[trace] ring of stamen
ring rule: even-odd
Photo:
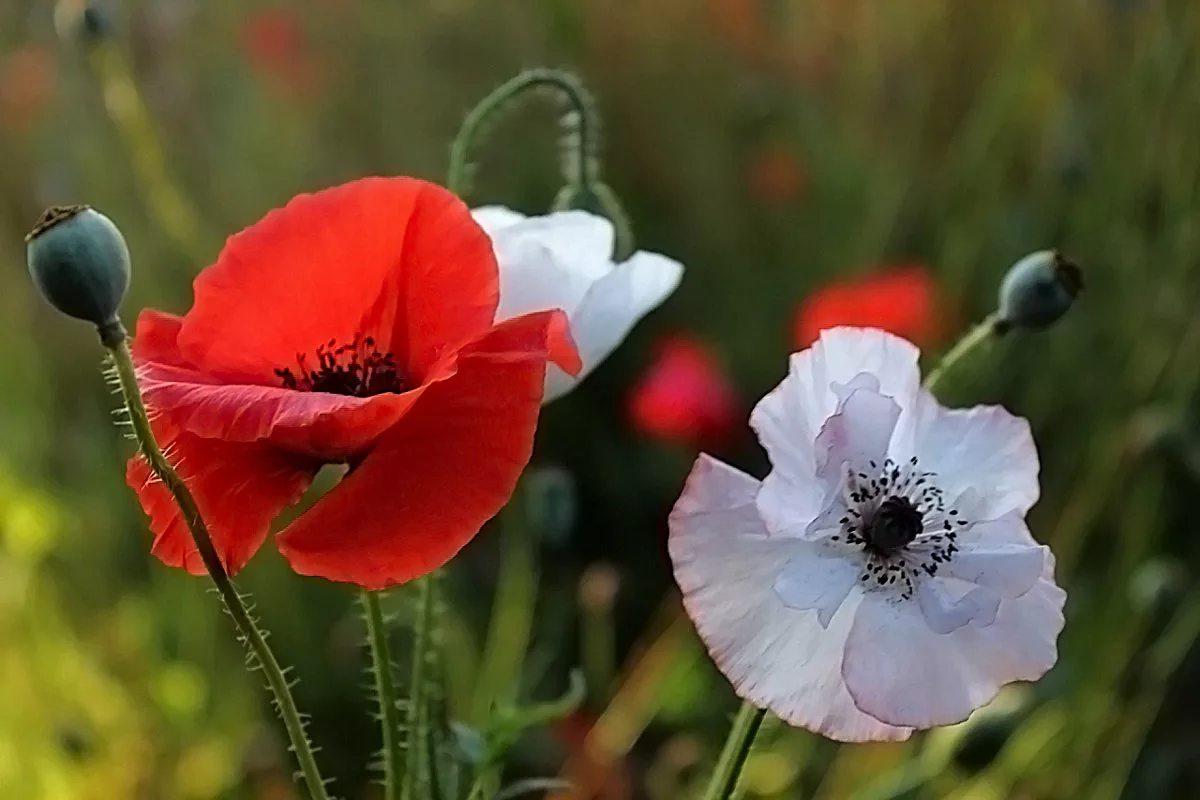
[[[840,520],[840,533],[831,537],[831,541],[861,547],[866,557],[860,582],[873,589],[899,587],[901,599],[913,597],[916,578],[936,576],[940,565],[950,562],[957,550],[958,531],[969,524],[954,507],[947,510],[943,491],[934,484],[936,473],[920,471],[918,458],[914,457],[901,466],[889,458],[881,465],[873,461],[869,462],[871,472],[848,472],[845,488],[846,514]]]
[[[279,377],[284,388],[308,392],[320,392],[361,397],[366,397],[386,393],[401,393],[406,390],[405,382],[397,367],[392,353],[379,353],[374,338],[356,335],[350,343],[341,345],[332,339],[316,348],[317,366],[310,369],[306,354],[298,353],[296,357],[297,371],[287,368],[274,369],[275,376]]]

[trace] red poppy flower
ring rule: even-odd
[[[255,12],[248,18],[242,32],[242,46],[249,60],[263,76],[300,99],[308,98],[318,93],[321,69],[304,33],[292,10],[266,8]]]
[[[426,574],[449,560],[507,501],[530,454],[548,358],[572,372],[580,365],[560,310],[530,314],[494,325],[499,275],[490,241],[457,198],[439,187],[408,178],[372,178],[297,198],[228,241],[217,262],[195,279],[195,306],[182,318],[147,309],[139,318],[133,352],[156,434],[193,491],[227,570],[239,570],[265,540],[271,522],[283,509],[297,502],[323,463],[349,463],[352,469],[338,485],[278,535],[278,547],[296,571],[376,589]],[[166,488],[151,479],[144,460],[134,458],[127,474],[151,520],[155,554],[167,564],[202,573],[202,563]]]
[[[806,348],[814,342],[822,330],[839,326],[850,326],[878,328],[906,338],[920,346],[933,345],[944,331],[944,322],[937,309],[937,287],[933,277],[925,267],[917,265],[894,268],[882,273],[861,278],[828,284],[802,302],[796,312],[793,324],[793,346],[797,351]]]
[[[704,344],[687,336],[678,335],[667,339],[659,345],[657,358],[634,387],[629,397],[629,414],[635,427],[648,436],[692,445],[709,446],[718,444],[725,440],[735,427],[738,415],[738,403],[734,389],[714,356]]]

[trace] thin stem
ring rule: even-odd
[[[479,725],[488,719],[497,701],[511,703],[516,701],[522,665],[525,658],[532,629],[538,579],[535,552],[523,505],[518,497],[498,518],[501,553],[497,587],[483,653],[472,712],[472,720]]]
[[[727,800],[733,797],[743,768],[765,716],[765,710],[760,709],[745,701],[738,712],[704,796],[704,800]]]
[[[137,382],[135,370],[124,329],[118,321],[100,329],[101,338],[113,360],[133,429],[141,451],[155,474],[170,491],[191,534],[200,556],[242,639],[263,672],[286,730],[310,796],[314,800],[329,800],[311,747],[305,734],[304,725],[284,673],[260,630],[254,622],[219,558],[206,525],[191,492],[164,455],[153,434]]]
[[[147,209],[167,235],[192,263],[204,264],[210,256],[201,227],[200,216],[172,177],[160,137],[135,81],[129,62],[123,51],[112,41],[102,41],[94,44],[90,52],[90,60],[101,84],[105,108],[129,154],[135,180],[142,192]]]
[[[392,675],[392,663],[386,628],[378,593],[365,590],[361,593],[372,657],[382,736],[386,800],[396,800],[400,797],[399,768],[400,764],[398,710],[396,690]]]
[[[524,71],[492,91],[469,112],[452,144],[447,185],[450,190],[463,197],[470,192],[470,158],[472,150],[494,116],[526,92],[544,88],[552,89],[562,96],[572,108],[572,116],[566,121],[570,126],[568,133],[569,142],[563,157],[563,178],[570,186],[586,186],[597,182],[599,167],[597,156],[599,137],[599,118],[592,95],[575,76],[562,70],[541,68]]]
[[[413,646],[410,695],[406,709],[405,728],[407,739],[405,771],[402,777],[402,788],[401,797],[405,800],[415,800],[419,781],[423,735],[422,726],[429,721],[424,712],[426,691],[425,686],[427,653],[432,637],[434,594],[434,579],[431,574],[419,579],[419,590],[418,613]]]
[[[924,382],[924,387],[932,393],[936,387],[953,369],[962,360],[979,346],[993,338],[997,333],[997,324],[999,317],[997,313],[993,313],[978,324],[956,343],[927,376]]]

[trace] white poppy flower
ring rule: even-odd
[[[618,346],[637,322],[674,292],[682,277],[683,265],[661,255],[640,251],[618,265],[613,262],[614,230],[608,219],[583,211],[564,211],[531,218],[502,207],[492,206],[473,210],[474,219],[492,239],[500,271],[500,298],[497,322],[534,311],[561,308],[567,313],[583,367],[575,379],[554,365],[548,365],[544,404],[568,392]]]
[[[1031,537],[1023,518],[1038,497],[1038,457],[1027,423],[998,407],[946,409],[921,387],[916,347],[883,331],[842,328],[824,332],[812,348],[791,356],[789,375],[755,409],[750,420],[771,460],[772,472],[762,482],[704,455],[697,462],[670,519],[669,550],[687,611],[717,664],[742,697],[792,723],[841,741],[903,740],[915,730],[959,722],[992,699],[1005,683],[1037,680],[1055,663],[1065,594],[1053,581],[1054,556]]]

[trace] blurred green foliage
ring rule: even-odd
[[[1038,686],[1014,688],[966,724],[895,745],[845,747],[774,727],[751,761],[746,790],[764,798],[1175,798],[1197,784],[1200,591],[1195,511],[1200,445],[1200,6],[1190,0],[1077,0],[956,3],[951,0],[557,0],[524,4],[469,0],[298,0],[290,3],[142,0],[109,3],[108,28],[80,37],[76,2],[51,3],[7,0],[0,7],[0,339],[4,355],[0,424],[0,796],[16,798],[284,798],[294,796],[285,752],[265,701],[204,584],[152,561],[144,522],[122,478],[130,447],[113,428],[92,332],[62,320],[35,298],[23,265],[23,236],[46,204],[91,202],[120,224],[135,256],[135,279],[126,319],[145,305],[184,311],[191,279],[231,234],[294,194],[374,172],[442,177],[450,140],[469,105],[521,67],[570,65],[589,83],[605,119],[604,173],[632,218],[639,246],[669,253],[689,266],[682,289],[584,387],[546,411],[536,460],[567,469],[577,490],[573,530],[539,538],[537,526],[510,522],[534,552],[508,578],[511,603],[537,596],[524,660],[520,697],[558,697],[574,664],[613,681],[592,684],[589,711],[518,742],[512,777],[562,773],[608,797],[681,798],[701,784],[733,709],[732,695],[677,613],[664,552],[665,518],[694,452],[643,438],[624,419],[625,396],[657,333],[684,328],[712,343],[727,364],[747,407],[782,376],[794,304],[828,280],[900,261],[927,263],[941,282],[946,327],[956,331],[992,310],[999,276],[1024,252],[1057,245],[1083,266],[1088,289],[1056,330],[1008,339],[947,388],[958,402],[998,402],[1031,419],[1042,452],[1043,498],[1031,515],[1034,534],[1054,547],[1069,598],[1060,665]],[[366,766],[378,745],[363,690],[362,630],[349,591],[292,576],[267,547],[242,576],[281,656],[303,679],[297,691],[341,796],[372,797]],[[533,103],[500,125],[480,153],[474,200],[543,211],[557,193],[554,109]],[[484,535],[449,571],[450,616],[444,635],[451,710],[469,721],[504,532]],[[722,454],[761,475],[765,457],[747,440]],[[397,644],[403,654],[407,592],[395,591]]]

